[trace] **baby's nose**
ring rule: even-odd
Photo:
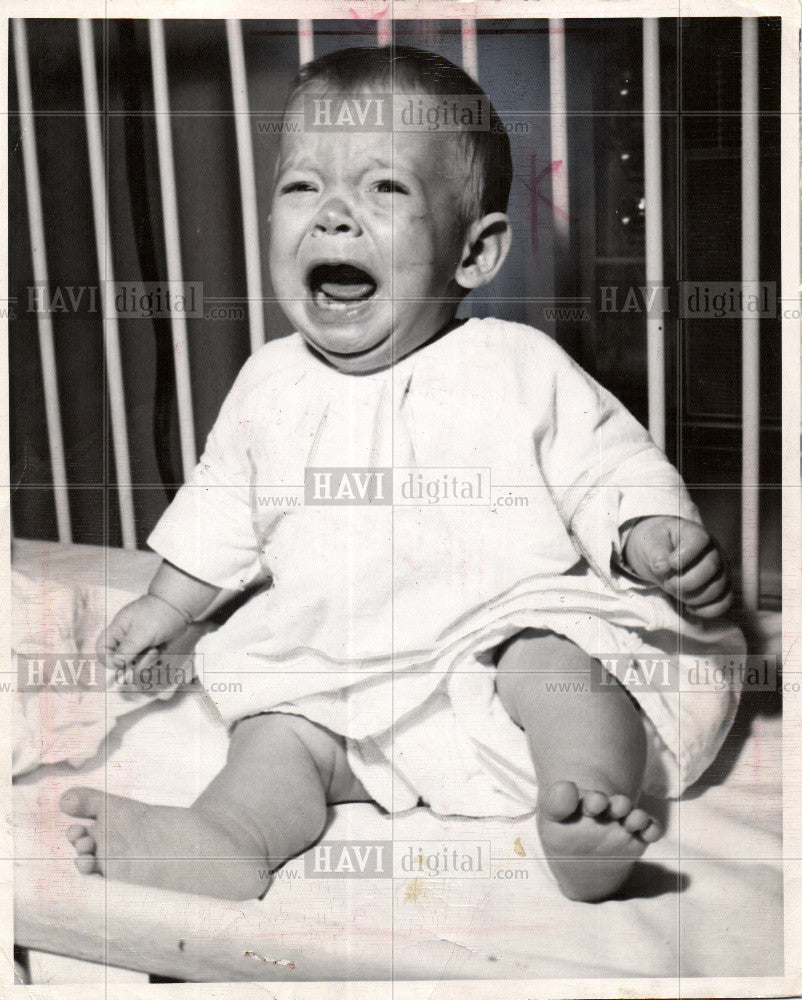
[[[325,233],[331,235],[339,233],[354,235],[359,235],[361,230],[348,203],[344,198],[338,196],[328,199],[320,209],[314,221],[312,228],[312,234]]]

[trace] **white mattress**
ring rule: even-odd
[[[545,865],[532,821],[439,820],[423,808],[391,817],[364,803],[337,807],[324,840],[399,841],[429,853],[458,841],[482,841],[492,856],[491,878],[308,878],[301,858],[289,863],[261,902],[230,904],[77,876],[62,832],[69,822],[54,805],[63,789],[77,782],[156,803],[188,805],[221,766],[226,750],[226,731],[211,717],[201,696],[182,695],[168,703],[155,703],[119,720],[100,752],[78,770],[66,764],[45,766],[19,780],[15,790],[16,911],[19,943],[93,958],[92,927],[103,927],[103,952],[115,963],[183,978],[288,980],[355,979],[514,979],[637,977],[781,976],[783,972],[783,899],[781,725],[776,696],[747,695],[733,730],[713,768],[679,802],[654,804],[667,824],[667,836],[649,849],[621,898],[594,905],[566,901],[559,894]],[[17,542],[14,559],[31,579],[46,565],[50,588],[56,579],[104,586],[104,559],[116,588],[141,593],[154,564],[150,555]],[[763,616],[762,626],[773,649],[780,633],[777,617]],[[144,928],[164,927],[163,939],[143,946]],[[71,928],[72,914],[84,911],[87,934]],[[165,946],[176,935],[175,955]],[[210,920],[216,928],[205,945]]]

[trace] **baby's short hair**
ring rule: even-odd
[[[320,57],[303,66],[292,87],[288,103],[300,92],[315,84],[347,93],[360,93],[381,88],[398,93],[416,93],[445,98],[450,95],[476,95],[488,110],[488,129],[461,129],[451,134],[464,158],[468,177],[462,198],[462,220],[466,225],[490,212],[506,212],[512,177],[512,163],[509,138],[499,117],[485,92],[467,73],[443,56],[409,46],[392,45],[385,47],[350,47]]]

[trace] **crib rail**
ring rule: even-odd
[[[93,34],[90,20],[78,20],[78,29],[89,159],[89,164],[100,292],[104,313],[103,329],[105,362],[109,401],[109,410],[123,541],[124,548],[136,548],[136,535],[130,460],[119,331],[119,320],[115,296],[108,294],[114,283],[114,269],[109,219],[109,209],[101,128],[102,114],[100,106]]]
[[[153,19],[148,22],[152,71],[160,185],[166,249],[167,280],[180,285],[183,281],[176,179],[174,161],[169,99],[166,50],[163,21]],[[182,463],[184,478],[188,478],[197,461],[192,401],[186,316],[183,312],[171,310],[170,318],[172,331]]]
[[[263,300],[262,273],[258,219],[257,196],[245,58],[241,21],[229,18],[226,23],[227,42],[231,72],[234,116],[243,218],[243,228],[247,294],[250,305],[248,312],[251,352],[255,351],[265,343],[264,313],[261,304]],[[302,64],[305,60],[301,52],[302,22],[299,22],[299,52]],[[308,39],[312,39],[311,21],[308,28]]]
[[[759,458],[760,436],[760,320],[745,310],[742,322],[742,416],[743,426],[741,531],[742,561],[742,593],[745,604],[752,609],[759,605],[759,543],[760,469]],[[742,22],[742,150],[741,154],[742,172],[742,281],[757,282],[759,278],[759,224],[758,45],[757,21],[746,17]]]
[[[647,288],[662,286],[664,281],[663,241],[661,125],[659,23],[655,20],[643,20],[643,95],[645,242],[645,275]],[[657,446],[664,450],[666,441],[665,412],[665,348],[664,315],[662,309],[658,311],[648,310],[646,320],[647,349],[648,423],[650,433]]]
[[[265,342],[258,211],[245,58],[241,22],[228,19],[226,29],[237,143],[251,350],[256,350]],[[759,320],[747,315],[742,321],[742,354],[743,446],[741,531],[742,541],[741,574],[744,603],[752,609],[759,604],[759,374]],[[644,18],[643,22],[644,142],[646,249],[646,281],[649,286],[663,284],[663,206],[659,40],[659,20]],[[742,19],[742,280],[755,281],[759,278],[757,20]],[[169,109],[168,70],[162,21],[149,21],[163,220],[166,239],[168,281],[182,281],[181,246]],[[91,21],[78,22],[98,266],[103,290],[113,280],[114,264],[110,239],[101,127],[103,111],[99,102]],[[123,543],[129,549],[137,545],[118,322],[113,296],[107,296],[104,305],[104,338],[112,439]],[[552,160],[563,164],[551,174],[556,246],[567,247],[569,232],[568,134],[565,25],[561,18],[549,21],[550,124]],[[12,26],[23,133],[23,157],[35,281],[48,284],[25,21],[17,19]],[[38,312],[46,414],[59,539],[71,541],[65,454],[60,420],[52,321],[47,311]],[[646,339],[649,429],[658,446],[666,446],[665,372],[666,364],[664,314],[646,311]],[[186,477],[197,460],[186,322],[182,314],[172,314],[172,326],[183,472]],[[462,18],[461,23],[462,61],[467,73],[479,80],[480,58],[476,18]],[[315,57],[315,21],[297,20],[298,57],[301,66]],[[376,44],[387,45],[392,39],[392,19],[383,17],[376,22]]]
[[[17,87],[21,122],[22,145],[34,280],[37,285],[44,288],[49,299],[49,287],[39,173],[35,139],[35,122],[31,89],[27,40],[24,24],[20,19],[13,23],[13,38]],[[37,314],[40,352],[42,361],[45,414],[51,463],[58,534],[61,541],[69,543],[72,539],[71,520],[68,499],[65,453],[59,405],[52,318],[50,311],[40,310]]]

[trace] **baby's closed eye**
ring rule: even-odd
[[[381,193],[392,193],[409,194],[410,190],[406,185],[392,178],[386,178],[375,182],[372,186],[372,190]]]
[[[281,187],[281,193],[285,194],[301,192],[313,192],[317,189],[314,184],[308,181],[299,181],[288,182],[287,184]]]

